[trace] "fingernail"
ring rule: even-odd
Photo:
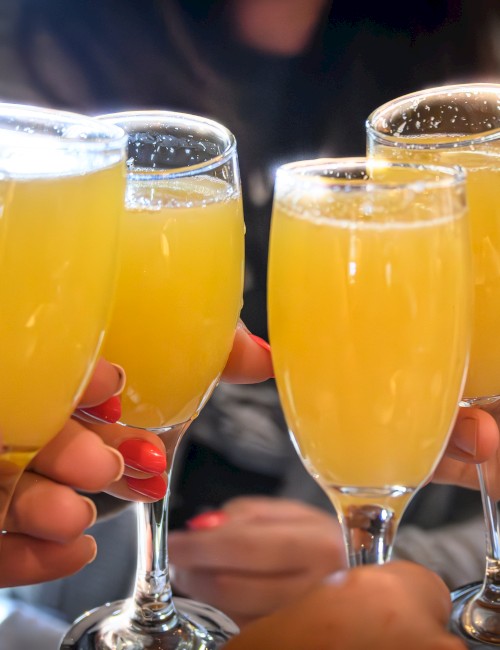
[[[126,480],[128,487],[139,494],[154,499],[159,499],[165,496],[167,488],[166,483],[160,475],[145,479],[140,479],[132,477],[127,477]]]
[[[113,396],[117,396],[121,394],[125,386],[126,382],[126,375],[125,371],[122,367],[117,364],[112,363],[111,365],[113,365],[117,371],[119,375],[119,382],[118,387]]]
[[[116,395],[109,398],[109,399],[102,403],[92,407],[87,407],[81,411],[92,416],[109,423],[115,423],[121,418],[121,402],[119,396]]]
[[[154,474],[162,474],[166,469],[167,464],[165,455],[155,446],[147,440],[139,439],[128,439],[121,444],[118,448],[124,459],[125,464],[129,467],[142,471]]]
[[[262,348],[269,352],[271,351],[271,347],[269,343],[267,341],[260,337],[256,335],[249,332],[248,333],[250,337],[250,338]]]
[[[95,504],[90,498],[81,496],[82,499],[86,504],[89,510],[89,521],[86,528],[90,528],[96,521],[97,517],[97,509]]]
[[[225,512],[221,511],[211,511],[203,513],[192,518],[187,521],[186,525],[189,530],[199,530],[215,528],[226,522],[229,518]]]
[[[95,540],[92,536],[88,535],[84,535],[83,538],[86,542],[87,543],[92,554],[90,558],[87,563],[87,564],[91,564],[95,559],[97,555],[97,544]]]
[[[116,449],[108,446],[107,449],[108,453],[114,457],[117,462],[118,466],[118,470],[115,476],[112,480],[113,483],[121,479],[123,475],[125,466],[123,457],[120,452]]]
[[[453,434],[452,443],[461,451],[471,456],[476,455],[477,445],[477,434],[478,424],[476,418],[465,417],[458,421]]]

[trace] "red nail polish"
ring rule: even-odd
[[[111,396],[109,399],[102,403],[92,407],[87,407],[81,410],[82,412],[109,423],[115,423],[121,418],[121,402],[119,396]]]
[[[260,337],[256,335],[249,332],[249,335],[252,339],[257,344],[264,349],[269,352],[271,351],[271,347],[269,343],[267,341]]]
[[[167,464],[165,455],[155,446],[147,440],[139,439],[128,439],[121,444],[118,448],[124,459],[125,465],[138,470],[154,474],[162,474],[166,469]]]
[[[140,479],[132,477],[126,477],[126,482],[129,488],[137,493],[153,499],[159,499],[165,496],[167,489],[167,484],[161,476],[155,476],[145,479]]]
[[[191,530],[199,530],[215,528],[221,525],[227,521],[229,517],[224,511],[212,511],[210,512],[206,512],[189,519],[186,523],[187,528]]]

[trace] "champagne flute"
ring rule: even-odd
[[[286,164],[277,173],[272,219],[269,264],[269,327],[277,386],[291,436],[304,465],[328,495],[337,512],[342,527],[350,566],[386,562],[390,557],[396,530],[404,509],[418,488],[428,479],[443,452],[456,414],[466,369],[470,335],[471,273],[463,172],[458,169],[391,164],[360,159],[325,159]]]
[[[453,165],[460,165],[467,171],[467,197],[470,214],[474,276],[474,316],[470,363],[462,400],[463,406],[477,406],[489,411],[499,406],[500,394],[500,99],[500,84],[464,84],[433,88],[401,97],[375,110],[368,119],[367,126],[369,155],[395,160]],[[452,629],[473,648],[500,644],[500,540],[496,502],[488,487],[495,469],[486,463],[478,467],[486,530],[486,569],[483,582],[469,585],[453,594]]]
[[[176,449],[183,433],[205,404],[218,381],[230,351],[242,303],[244,259],[244,227],[235,139],[224,127],[206,118],[171,112],[129,112],[100,117],[103,121],[121,126],[129,136],[128,179],[123,224],[120,272],[112,319],[104,347],[105,355],[125,368],[128,380],[122,396],[122,424],[156,431],[165,443],[169,462],[169,485]],[[168,496],[154,504],[138,504],[139,552],[135,591],[130,600],[105,605],[80,618],[64,638],[62,648],[85,648],[141,650],[145,648],[195,650],[217,648],[239,629],[220,612],[202,604],[179,598],[173,599],[169,576],[167,542]]]
[[[11,180],[0,221],[0,303],[3,307],[0,322],[0,427],[2,442],[0,449],[0,518],[3,522],[13,488],[22,471],[42,446],[60,430],[73,411],[92,371],[109,316],[117,269],[116,257],[121,209],[125,188],[126,135],[120,128],[80,115],[35,107],[0,103],[0,168],[6,170]],[[28,395],[29,412],[25,406]]]

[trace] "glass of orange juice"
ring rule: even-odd
[[[500,404],[500,123],[500,84],[483,83],[446,86],[428,89],[398,98],[375,110],[367,121],[369,156],[400,161],[461,166],[466,172],[471,235],[473,253],[474,295],[473,327],[470,362],[462,400],[464,406],[477,406],[487,410],[497,409]],[[486,568],[484,582],[466,586],[453,594],[452,628],[473,648],[500,645],[500,540],[496,500],[492,497],[489,485],[495,468],[486,463],[478,468],[486,525]]]
[[[24,468],[38,451],[63,425],[74,409],[92,371],[109,316],[116,278],[119,223],[125,188],[125,156],[127,139],[122,129],[81,115],[21,105],[0,104],[0,168],[6,171],[10,179],[6,187],[0,223],[0,302],[3,311],[0,320],[0,472],[2,479],[0,514],[4,514],[13,485]],[[26,396],[29,396],[30,408],[26,414]]]
[[[170,477],[176,448],[189,423],[196,417],[215,388],[230,352],[242,304],[244,261],[244,223],[235,137],[224,127],[205,118],[165,111],[120,113],[99,118],[105,123],[117,124],[128,133],[128,181],[122,217],[121,257],[117,290],[109,329],[104,344],[104,355],[126,369],[127,381],[122,397],[122,424],[155,431],[166,444]],[[205,650],[217,648],[238,630],[220,611],[184,598],[173,599],[169,576],[167,545],[168,493],[160,503],[138,503],[139,554],[135,591],[131,600],[102,606],[80,618],[62,641],[62,648],[134,649]]]
[[[269,329],[278,391],[292,439],[305,466],[327,494],[335,508],[342,527],[350,566],[388,561],[401,515],[415,492],[430,477],[447,443],[462,392],[470,344],[472,283],[464,179],[462,170],[369,161],[365,159],[323,159],[286,164],[277,171],[270,241],[268,288]]]

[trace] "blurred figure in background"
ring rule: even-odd
[[[409,7],[399,1],[344,3],[322,0],[120,0],[4,0],[1,8],[0,99],[41,104],[92,114],[128,109],[161,108],[206,115],[224,123],[237,136],[247,228],[246,286],[243,318],[253,332],[266,339],[266,285],[268,230],[275,168],[282,162],[322,156],[363,155],[365,148],[364,120],[376,106],[399,95],[424,87],[462,81],[500,80],[500,12],[497,0],[417,0]],[[339,530],[326,498],[303,468],[290,443],[272,380],[255,386],[220,386],[184,440],[173,486],[171,525],[181,530],[189,519],[192,560],[204,556],[212,535],[224,534],[228,520],[251,521],[262,552],[253,558],[227,556],[207,567],[191,564],[181,552],[186,537],[171,536],[171,556],[178,586],[188,595],[205,600],[244,622],[271,611],[344,563]],[[410,504],[396,553],[432,566],[453,586],[480,577],[483,570],[483,529],[478,496],[456,488],[431,485]],[[40,599],[70,620],[86,608],[127,595],[133,576],[117,568],[123,584],[109,584],[110,559],[119,544],[125,567],[133,565],[133,514],[129,511],[110,524],[102,523],[101,557],[73,582],[59,582],[17,593],[18,598]],[[302,541],[316,543],[298,582],[277,581],[270,598],[259,597],[271,573],[267,549],[281,548],[285,564],[290,534],[299,529],[312,531]],[[237,612],[230,589],[222,593],[217,578],[225,573],[224,561],[232,565],[233,587],[239,595]],[[246,537],[243,524],[239,533],[233,529],[233,549]],[[243,588],[251,571],[254,590]],[[250,499],[225,504],[243,494]],[[293,557],[286,573],[293,574]],[[277,498],[261,501],[255,495]]]

